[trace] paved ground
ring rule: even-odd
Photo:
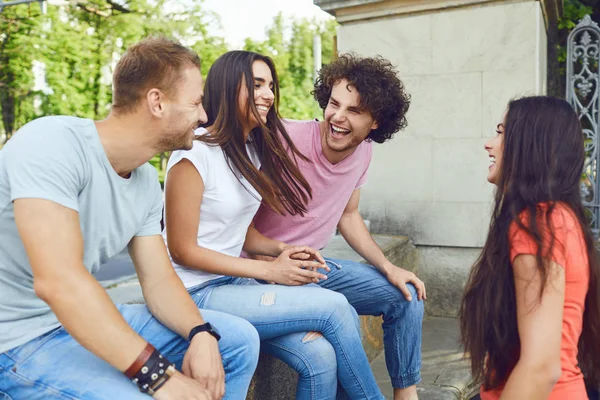
[[[420,400],[453,400],[466,398],[470,379],[468,362],[462,358],[462,353],[459,349],[458,340],[458,320],[449,318],[426,318],[423,325],[423,348],[422,381],[418,388]],[[393,394],[388,375],[383,354],[372,363],[373,372],[386,399],[393,399]]]

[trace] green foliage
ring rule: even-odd
[[[204,9],[202,0],[181,2],[173,0],[81,0],[62,6],[48,5],[48,14],[42,15],[38,3],[5,7],[0,15],[0,136],[3,132],[8,138],[28,121],[44,115],[70,115],[98,119],[104,118],[109,112],[112,97],[111,78],[116,62],[128,46],[149,35],[162,34],[176,39],[195,50],[202,59],[202,72],[205,77],[215,59],[228,50],[223,38],[211,35],[207,27],[221,24],[218,16]],[[244,48],[272,57],[277,67],[281,86],[280,112],[286,118],[307,119],[321,116],[321,111],[311,95],[313,76],[313,37],[320,34],[322,42],[322,59],[325,64],[334,56],[333,44],[337,23],[333,20],[325,22],[297,18],[287,22],[280,13],[273,21],[267,32],[267,39],[262,42],[246,39]],[[161,182],[164,177],[165,155],[155,157],[151,162],[159,171]],[[43,69],[43,73],[34,74],[34,68]],[[36,78],[45,77],[45,82],[36,82]]]
[[[578,0],[564,0],[564,12],[562,17],[559,21],[558,26],[559,29],[573,29],[577,25],[578,21],[582,19],[586,15],[593,13],[593,8],[589,6],[584,4]]]
[[[562,17],[558,22],[558,29],[569,31],[574,28],[577,24],[585,15],[592,14],[593,10],[593,7],[584,4],[579,0],[564,0],[564,12]],[[563,65],[566,61],[567,57],[566,45],[557,44],[558,61]],[[564,67],[561,67],[561,74],[564,74]]]
[[[313,87],[313,39],[315,35],[321,35],[322,51],[322,63],[328,63],[334,57],[334,38],[337,26],[336,22],[332,20],[320,23],[315,20],[299,19],[292,19],[291,24],[286,25],[283,16],[280,14],[275,17],[272,25],[267,31],[267,39],[262,43],[247,39],[244,48],[245,50],[258,52],[269,56],[274,60],[277,70],[281,88],[281,95],[280,112],[283,117],[294,119],[310,119],[322,116],[322,112],[310,93]],[[285,32],[289,32],[288,39]]]
[[[7,7],[0,15],[0,107],[2,111],[2,123],[5,132],[8,137],[20,126],[37,116],[33,104],[34,97],[38,94],[34,91],[34,76],[32,68],[35,57],[40,48],[41,41],[36,34],[41,28],[40,7],[36,5]],[[23,51],[23,49],[30,49],[30,51]]]
[[[227,50],[223,39],[209,35],[207,29],[208,24],[220,23],[217,16],[203,10],[201,1],[190,2],[184,6],[170,0],[126,0],[117,2],[112,0],[84,0],[64,6],[48,6],[48,15],[41,15],[38,4],[5,7],[0,16],[0,102],[3,117],[2,126],[8,137],[27,121],[43,115],[65,114],[98,119],[107,116],[111,100],[111,78],[115,62],[128,46],[149,35],[161,34],[178,39],[196,50],[204,60],[202,70],[206,72],[216,57]],[[45,90],[34,90],[34,75],[32,69],[34,62],[45,67]]]

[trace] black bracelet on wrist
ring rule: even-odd
[[[161,354],[158,350],[154,350],[149,358],[135,375],[132,380],[138,387],[140,391],[151,395],[166,383],[166,382],[175,371],[173,364]]]
[[[193,337],[197,334],[202,332],[206,332],[210,334],[212,336],[218,341],[219,341],[221,337],[216,328],[209,323],[207,321],[207,323],[193,327],[188,336],[188,341],[192,341]]]

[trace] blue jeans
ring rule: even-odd
[[[101,359],[95,356],[80,345],[61,327],[45,334],[23,345],[0,354],[0,400],[43,400],[54,399],[117,400],[121,399],[134,400],[152,399],[148,395],[142,394],[132,382],[120,372]],[[259,350],[259,340],[256,330],[246,321],[240,318],[213,311],[202,311],[203,318],[225,333],[219,343],[226,375],[226,399],[241,400],[246,398],[247,391],[258,360]],[[121,313],[131,327],[166,356],[180,369],[189,342],[167,328],[152,316],[145,305],[118,305]]]
[[[383,399],[372,372],[361,342],[356,311],[350,306],[343,295],[311,285],[296,287],[277,285],[262,285],[252,279],[224,277],[213,280],[190,290],[192,296],[200,308],[220,311],[247,319],[258,331],[262,344],[261,349],[284,361],[299,373],[296,399],[328,400],[336,398],[338,379],[346,392],[354,399]],[[320,332],[323,337],[307,338],[307,331]]]
[[[420,383],[422,325],[424,306],[422,301],[417,300],[416,290],[412,284],[407,284],[412,296],[412,301],[408,302],[399,289],[394,286],[374,267],[366,264],[351,261],[325,258],[331,270],[328,274],[328,279],[320,282],[318,286],[343,294],[360,315],[383,316],[384,348],[386,364],[393,388],[405,388]]]

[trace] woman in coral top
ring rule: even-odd
[[[495,205],[485,246],[470,273],[460,311],[462,342],[471,359],[473,377],[481,386],[480,395],[482,400],[503,399],[518,400],[522,399],[581,400],[588,399],[584,377],[592,387],[597,387],[600,373],[600,271],[593,240],[582,203],[580,185],[585,156],[582,131],[577,115],[566,101],[548,97],[528,97],[510,102],[503,122],[497,126],[496,135],[484,145],[490,157],[488,181],[496,185]]]

